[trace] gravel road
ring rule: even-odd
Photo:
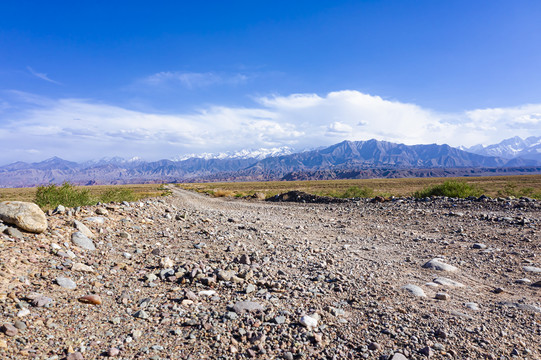
[[[404,199],[375,203],[362,199],[341,204],[319,204],[214,198],[172,187],[173,196],[133,203],[109,204],[70,210],[48,215],[49,230],[41,234],[19,233],[0,224],[6,234],[0,237],[0,357],[8,359],[92,359],[108,357],[123,359],[397,359],[541,359],[541,245],[540,240],[541,202],[528,199],[435,199],[423,201]]]

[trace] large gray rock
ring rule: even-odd
[[[29,232],[38,233],[44,232],[48,226],[46,217],[43,211],[36,204],[28,202],[12,201],[5,201],[0,203],[0,218],[3,222],[15,225],[21,229]]]
[[[86,250],[96,250],[96,248],[92,240],[85,236],[82,232],[78,231],[78,232],[73,233],[71,239],[74,244],[79,247]]]

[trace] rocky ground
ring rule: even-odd
[[[37,235],[1,225],[6,235],[0,236],[0,357],[4,359],[93,359],[105,357],[128,359],[323,359],[541,359],[541,254],[540,249],[541,201],[499,199],[429,200],[397,199],[381,203],[362,200],[328,204],[318,204],[211,198],[174,188],[173,196],[134,203],[113,204],[67,210],[47,216],[49,230]]]

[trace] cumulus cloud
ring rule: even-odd
[[[496,143],[507,137],[541,135],[541,104],[506,108],[480,109],[456,113],[441,113],[415,105],[386,99],[356,91],[336,91],[325,95],[307,94],[277,95],[258,98],[252,107],[209,106],[190,113],[164,114],[136,111],[87,99],[50,99],[19,92],[11,92],[9,99],[0,99],[0,102],[8,103],[9,115],[0,116],[0,140],[5,150],[0,155],[0,162],[5,163],[18,160],[40,160],[54,155],[77,161],[109,156],[140,157],[149,160],[169,158],[188,153],[214,152],[287,145],[299,150],[332,144],[344,140],[366,140],[371,138],[409,144],[428,143],[447,143],[454,146]]]

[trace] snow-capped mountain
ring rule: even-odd
[[[172,161],[182,161],[194,158],[207,160],[212,159],[254,159],[261,160],[270,157],[278,156],[287,155],[293,154],[295,152],[293,148],[286,146],[281,147],[271,148],[249,149],[245,149],[237,151],[213,153],[188,154],[184,155],[175,157]]]
[[[541,136],[538,137],[532,136],[525,139],[516,136],[511,138],[503,140],[500,143],[486,146],[480,145],[476,145],[469,148],[462,148],[462,150],[481,155],[488,156],[493,156],[509,159],[518,158],[536,160],[541,160]]]

